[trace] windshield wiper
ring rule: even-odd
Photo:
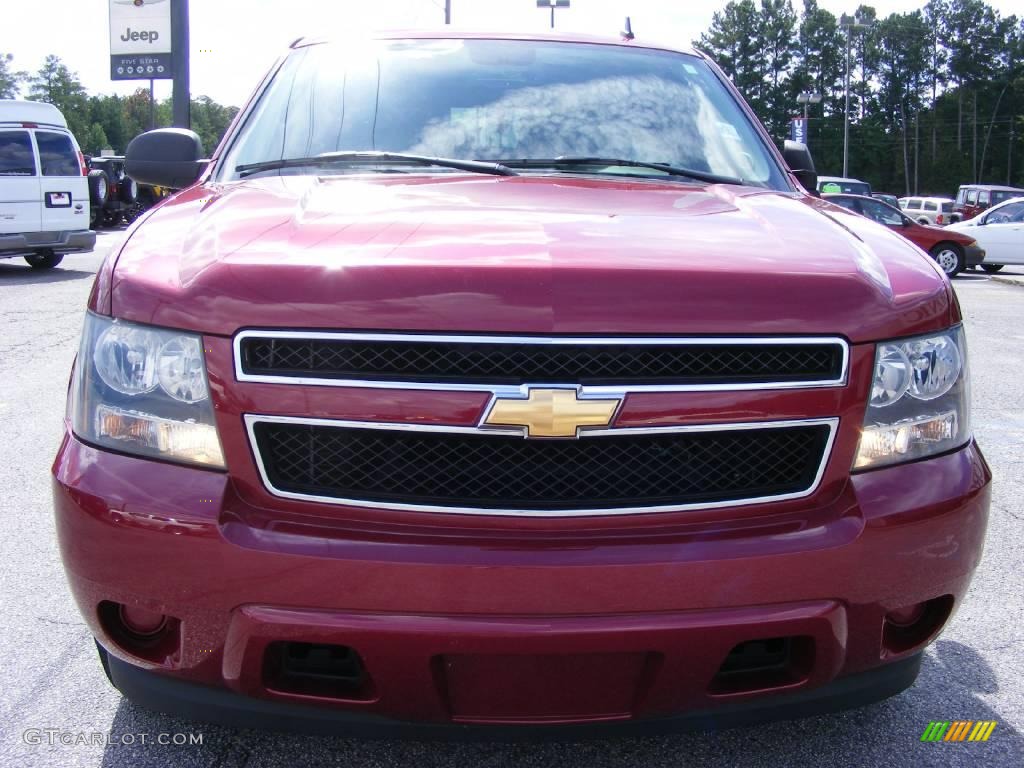
[[[292,168],[340,164],[376,163],[380,162],[405,163],[416,165],[443,167],[473,172],[504,176],[517,176],[516,172],[498,163],[424,156],[404,153],[369,151],[340,151],[325,153],[315,156],[281,159],[235,166],[235,170],[241,178],[264,171]]]
[[[686,177],[699,181],[710,183],[735,184],[739,185],[744,183],[741,179],[698,170],[678,167],[666,163],[650,162],[613,158],[581,156],[560,156],[555,158],[544,159],[538,158],[499,160],[498,163],[506,167],[527,169],[532,168],[550,168],[559,169],[583,166],[618,166],[654,169],[669,175]]]

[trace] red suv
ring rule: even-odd
[[[802,144],[780,153],[720,70],[701,55],[626,41],[552,37],[466,36],[448,30],[342,43],[299,41],[270,72],[209,161],[191,132],[165,129],[135,138],[127,152],[127,171],[140,182],[184,189],[145,213],[97,274],[73,376],[65,432],[53,469],[57,528],[67,574],[111,681],[130,698],[158,710],[238,724],[328,731],[490,734],[493,729],[597,729],[602,735],[638,727],[709,727],[828,711],[887,698],[914,682],[925,646],[940,632],[965,594],[982,552],[991,476],[970,431],[965,335],[951,284],[915,246],[865,218],[841,216],[814,195],[814,169]]]
[[[958,217],[956,221],[971,219],[990,207],[1012,198],[1024,196],[1024,189],[1007,186],[972,184],[960,185],[954,206],[954,210]]]
[[[898,233],[931,255],[950,279],[968,267],[978,266],[984,261],[985,251],[978,244],[976,239],[960,232],[940,227],[917,223],[898,209],[873,198],[859,195],[835,194],[824,194],[823,198],[842,207],[867,217]]]

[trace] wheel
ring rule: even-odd
[[[918,224],[926,226],[930,224],[930,221],[926,218],[922,217],[917,220]]]
[[[62,262],[64,257],[55,253],[51,250],[46,249],[38,251],[24,257],[27,263],[34,269],[45,270],[52,269]]]
[[[88,175],[88,182],[91,205],[98,208],[102,208],[108,200],[109,192],[109,179],[105,171],[98,169],[90,171]]]
[[[984,264],[984,263],[980,265],[983,270],[987,273],[993,274],[998,272],[1002,269],[1004,265],[1000,264]]]
[[[964,269],[965,263],[964,255],[962,250],[957,244],[945,242],[932,247],[931,254],[940,267],[950,279]]]
[[[135,180],[125,175],[121,179],[118,188],[119,197],[121,201],[130,204],[135,203],[138,197],[138,186]]]

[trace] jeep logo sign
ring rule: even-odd
[[[109,0],[109,25],[112,80],[151,79],[172,79],[172,59],[171,0]]]
[[[110,52],[112,56],[127,54],[168,54],[172,53],[170,2],[149,0],[140,3],[109,0],[110,28]]]
[[[159,38],[159,32],[155,30],[139,32],[128,28],[120,38],[123,42],[140,40],[147,41],[154,44]]]

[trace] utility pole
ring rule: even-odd
[[[570,0],[536,0],[536,4],[538,8],[550,9],[550,21],[551,29],[554,29],[555,25],[555,8],[566,8],[570,7]]]
[[[843,149],[843,176],[848,178],[849,128],[850,74],[851,42],[852,32],[871,28],[870,24],[861,22],[860,17],[843,14],[838,25],[846,30],[846,61],[845,84],[844,130]]]
[[[171,0],[171,20],[173,52],[172,68],[173,74],[173,126],[180,128],[191,128],[190,112],[189,31],[189,9],[188,0]]]
[[[451,0],[445,0],[445,25],[451,25]]]

